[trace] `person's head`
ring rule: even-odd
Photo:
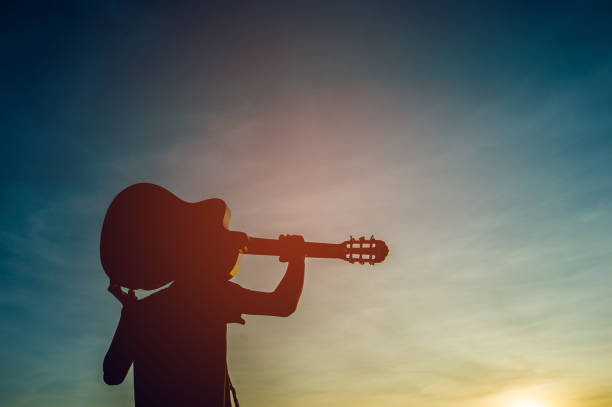
[[[183,272],[182,278],[192,284],[213,285],[230,279],[235,276],[239,268],[242,255],[239,250],[246,246],[247,240],[247,235],[242,232],[230,231],[225,228],[220,228],[210,235],[203,243],[198,251],[194,266]]]

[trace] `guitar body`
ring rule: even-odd
[[[183,201],[164,188],[150,183],[139,183],[126,188],[115,197],[107,211],[103,224],[100,243],[100,254],[102,266],[112,282],[128,288],[149,290],[158,288],[174,280],[179,272],[203,267],[206,260],[203,255],[203,247],[214,247],[221,235],[227,234],[231,214],[229,209],[223,200],[215,198],[193,203]],[[234,247],[235,255],[234,264],[238,255],[238,247]]]

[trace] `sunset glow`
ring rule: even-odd
[[[373,235],[389,244],[387,260],[372,266],[327,259],[307,259],[304,288],[297,311],[287,318],[243,315],[246,325],[228,324],[228,370],[244,407],[610,407],[612,403],[612,131],[611,16],[609,2],[354,2],[192,2],[172,4],[105,1],[17,5],[4,12],[2,114],[0,233],[1,270],[0,391],[3,407],[134,406],[132,372],[120,386],[105,385],[101,366],[121,313],[121,305],[107,290],[109,282],[100,261],[100,235],[105,212],[115,195],[129,185],[146,181],[162,186],[186,202],[221,197],[231,209],[230,229],[263,239],[298,233],[308,241],[339,243],[349,238]],[[273,291],[287,268],[276,257],[245,255],[233,282],[253,290]]]
[[[553,407],[534,401],[519,401],[514,403],[509,407]]]

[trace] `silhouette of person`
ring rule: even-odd
[[[132,363],[134,364],[134,390],[136,407],[167,406],[204,406],[231,407],[230,394],[231,383],[227,372],[226,355],[226,324],[231,323],[245,323],[241,314],[288,316],[295,311],[301,295],[304,279],[304,265],[303,238],[297,235],[281,236],[287,247],[286,255],[278,260],[288,263],[286,272],[274,292],[263,292],[246,289],[230,280],[236,272],[240,259],[235,245],[227,244],[230,238],[247,239],[243,233],[224,230],[218,245],[209,247],[202,255],[201,268],[180,271],[173,283],[168,287],[138,301],[132,290],[127,294],[123,293],[123,306],[119,323],[103,364],[104,380],[109,386],[122,383]],[[238,403],[234,393],[234,404]]]

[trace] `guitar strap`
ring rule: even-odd
[[[226,367],[225,371],[227,382],[230,392],[231,392],[234,405],[234,407],[239,407],[239,403],[237,397],[236,390],[231,381],[228,370],[227,361],[226,362]],[[228,399],[228,402],[226,402],[226,406],[228,405],[231,407],[231,403]]]

